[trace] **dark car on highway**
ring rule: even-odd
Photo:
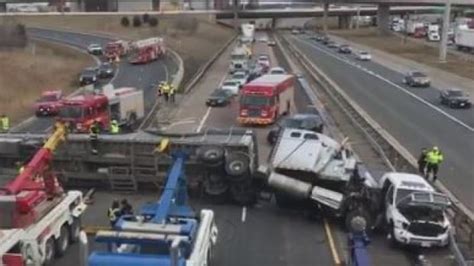
[[[406,74],[403,79],[403,83],[406,84],[411,87],[429,87],[430,85],[430,81],[429,77],[425,74],[421,72],[417,71],[411,71]]]
[[[98,68],[97,70],[97,74],[99,77],[100,78],[109,78],[114,76],[114,68],[111,64],[107,62],[103,62]]]
[[[348,54],[352,53],[352,50],[350,46],[348,45],[341,45],[338,50],[339,53]]]
[[[321,41],[324,45],[328,45],[331,41],[329,37],[327,36],[323,36],[321,40]]]
[[[97,70],[98,69],[89,67],[83,70],[80,75],[79,81],[81,86],[92,84],[95,84],[97,81]]]
[[[441,104],[447,105],[451,108],[469,108],[473,105],[472,104],[469,98],[469,95],[465,93],[460,89],[447,89],[449,90],[445,90],[440,93],[440,100]]]
[[[273,129],[271,129],[267,136],[267,142],[273,145],[277,140],[280,133],[283,129],[288,128],[303,129],[313,131],[318,133],[322,133],[324,125],[322,120],[320,116],[316,114],[304,113],[299,113],[301,114],[296,114],[290,117],[285,118],[279,122],[277,124]]]
[[[214,90],[208,98],[205,105],[214,107],[221,106],[225,106],[229,104],[231,102],[233,95],[232,91],[218,88],[220,89],[218,89]]]

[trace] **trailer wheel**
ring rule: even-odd
[[[257,201],[257,195],[256,191],[253,186],[251,178],[242,182],[232,184],[230,188],[231,196],[232,194],[232,199],[241,205],[247,206],[255,204]]]
[[[73,221],[69,227],[70,232],[69,237],[69,239],[71,243],[75,243],[79,241],[81,228],[80,228],[81,226],[80,219],[76,218],[74,218]]]
[[[236,177],[241,176],[247,172],[249,167],[249,161],[248,157],[244,154],[238,153],[230,153],[226,158],[226,162],[225,169],[227,174],[233,177]]]
[[[55,249],[54,240],[52,237],[48,239],[45,245],[45,256],[44,265],[47,266],[52,265],[55,255]]]
[[[220,196],[224,195],[227,191],[229,187],[222,176],[216,174],[210,173],[211,174],[207,175],[204,181],[204,191],[207,195],[214,196]]]
[[[129,118],[127,123],[128,128],[132,131],[134,130],[137,123],[137,118],[135,113],[132,113]]]
[[[223,162],[224,152],[222,148],[214,146],[206,146],[208,147],[203,147],[198,150],[197,155],[198,153],[198,158],[205,163],[208,164],[215,166]]]
[[[70,233],[66,225],[63,225],[60,230],[60,234],[59,238],[55,241],[55,255],[58,257],[62,257],[66,252],[69,246],[69,239]]]

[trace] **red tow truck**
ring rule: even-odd
[[[116,41],[110,42],[105,46],[104,55],[108,60],[115,60],[117,56],[122,57],[128,54],[129,50],[129,42],[122,40],[118,40]]]
[[[87,133],[94,121],[98,121],[101,129],[105,130],[109,129],[110,121],[113,119],[117,121],[120,126],[126,126],[131,128],[135,126],[138,120],[144,117],[144,100],[143,91],[133,88],[115,88],[110,84],[103,87],[103,93],[91,93],[77,96],[61,101],[62,105],[57,118],[62,122],[68,123],[71,131],[79,133]]]
[[[294,75],[277,74],[279,75],[265,75],[246,84],[240,91],[240,100],[238,122],[242,124],[250,124],[265,125],[274,123],[280,116],[290,113],[291,105],[293,101],[294,93]]]
[[[78,241],[80,230],[80,219],[87,207],[80,191],[72,191],[64,192],[57,179],[51,166],[53,152],[66,137],[66,129],[64,125],[58,123],[53,134],[42,147],[23,168],[17,176],[0,189],[0,265],[11,266],[42,265],[50,265],[55,258],[64,255],[70,244]]]
[[[61,90],[51,90],[49,91],[45,91],[42,93],[40,98],[35,102],[34,106],[35,114],[38,116],[56,115],[59,111],[61,104],[60,102],[63,97],[63,94]]]
[[[130,47],[129,58],[129,62],[132,64],[145,64],[150,62],[156,60],[165,54],[165,47],[164,42],[162,38],[154,37],[155,38],[150,38],[133,42]]]

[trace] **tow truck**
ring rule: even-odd
[[[161,197],[159,202],[143,205],[138,216],[126,215],[120,217],[113,230],[98,231],[95,238],[96,242],[107,244],[107,251],[94,251],[89,257],[88,262],[90,266],[117,265],[182,265],[205,266],[210,265],[213,247],[216,243],[218,231],[214,219],[214,214],[212,210],[202,209],[198,217],[187,203],[188,196],[184,170],[186,160],[191,154],[181,149],[171,152],[172,162]],[[160,152],[169,151],[169,139],[163,139],[160,143],[158,148]]]
[[[51,168],[53,153],[67,135],[65,125],[57,124],[56,129],[46,142],[34,155],[15,178],[0,189],[0,251],[1,265],[11,266],[32,265],[47,265],[51,264],[55,256],[63,256],[70,244],[78,241],[80,230],[80,219],[86,208],[81,191],[72,191],[64,192]]]

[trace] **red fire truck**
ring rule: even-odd
[[[105,129],[109,128],[109,124],[110,118],[108,108],[108,98],[102,94],[85,94],[62,100],[62,105],[59,112],[58,118],[60,121],[68,123],[72,131],[82,133],[88,132],[89,128],[96,120],[100,122],[100,127]]]
[[[133,42],[130,47],[129,58],[129,62],[133,64],[144,64],[156,60],[161,56],[165,54],[165,46],[162,38],[153,37],[155,38],[150,38]]]
[[[290,113],[291,105],[293,101],[294,89],[294,77],[291,75],[265,75],[246,84],[240,91],[240,101],[238,122],[242,124],[259,124],[264,125],[273,123],[282,115]]]
[[[62,100],[58,118],[60,121],[68,123],[72,131],[80,133],[87,133],[94,121],[98,121],[101,128],[107,130],[112,119],[116,120],[120,126],[126,126],[131,129],[136,125],[138,121],[144,117],[144,100],[143,91],[138,89],[125,87],[116,89],[110,84],[103,87],[103,94],[99,94],[91,93],[77,96]]]
[[[105,48],[104,55],[108,60],[112,60],[116,59],[117,55],[118,57],[122,57],[124,56],[128,53],[129,49],[129,44],[127,41],[119,40],[117,41],[109,42],[106,46]]]

